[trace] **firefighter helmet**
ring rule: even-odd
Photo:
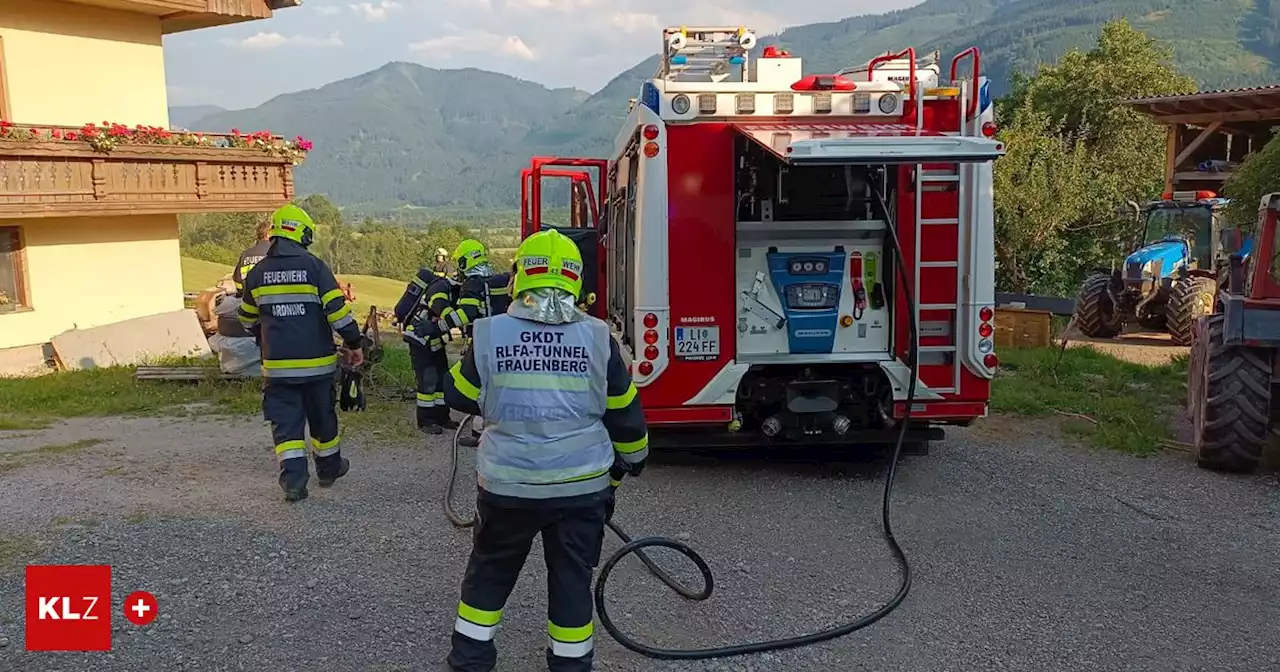
[[[474,239],[467,239],[458,244],[452,256],[453,262],[460,273],[482,264],[488,263],[487,251],[484,244]]]
[[[544,230],[529,236],[517,249],[515,263],[517,267],[513,290],[516,295],[526,290],[542,287],[553,287],[567,292],[577,298],[581,292],[583,265],[581,254],[573,240],[555,230]]]
[[[272,216],[269,235],[273,238],[284,238],[298,243],[306,247],[313,243],[315,231],[315,223],[308,213],[297,205],[289,204],[276,210]]]

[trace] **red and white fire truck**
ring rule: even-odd
[[[576,238],[594,275],[585,282],[597,299],[591,311],[611,324],[632,358],[634,379],[653,430],[698,430],[707,441],[852,442],[892,440],[903,416],[914,356],[919,370],[911,415],[913,443],[940,437],[942,424],[967,424],[985,415],[998,359],[993,351],[994,284],[993,161],[1005,152],[996,135],[991,100],[976,47],[955,56],[944,81],[937,53],[918,59],[913,49],[878,57],[863,66],[827,75],[804,75],[801,59],[770,46],[757,56],[756,35],[738,27],[666,28],[660,69],[634,99],[610,159],[535,158],[523,176],[522,235],[552,226]],[[570,177],[572,213],[566,222],[542,221],[543,179]]]

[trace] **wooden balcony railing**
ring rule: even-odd
[[[159,128],[145,129],[86,127],[82,129],[17,127],[0,121],[0,219],[105,215],[267,211],[289,202],[294,196],[293,167],[311,146],[301,138],[291,142],[265,134],[243,135],[172,133]]]

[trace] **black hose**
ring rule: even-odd
[[[677,548],[694,562],[702,573],[705,587],[701,590],[695,590],[686,586],[657,565],[650,556],[642,551],[637,551],[636,555],[654,576],[682,597],[694,601],[701,601],[710,598],[713,588],[713,581],[710,568],[703,559],[691,550],[684,550]],[[471,528],[475,522],[474,517],[469,519],[463,517],[453,507],[453,502],[459,466],[459,441],[463,431],[468,429],[474,416],[468,415],[459,426],[453,435],[450,476],[443,500],[443,508],[446,518],[457,528]],[[606,524],[619,538],[625,545],[635,543],[631,537],[611,519]],[[651,540],[642,538],[641,542],[646,542]]]
[[[918,340],[915,313],[916,304],[897,233],[897,228],[882,194],[873,186],[873,190],[885,214],[886,222],[908,306],[910,374],[905,409],[884,484],[882,503],[882,535],[902,572],[897,593],[882,606],[852,622],[802,636],[734,645],[696,649],[671,649],[654,647],[637,641],[620,630],[609,615],[605,603],[605,589],[613,568],[626,556],[635,554],[656,577],[683,598],[702,602],[710,597],[714,588],[714,577],[708,563],[688,545],[673,539],[654,536],[634,540],[618,525],[611,520],[606,525],[624,542],[601,566],[594,588],[595,609],[604,629],[624,647],[649,658],[675,660],[690,660],[720,658],[802,647],[838,638],[869,626],[885,617],[902,603],[909,592],[912,580],[910,565],[892,530],[891,517],[891,495],[916,393],[918,370]],[[700,592],[689,589],[659,567],[642,549],[662,546],[677,551],[693,561],[702,576],[704,587]],[[458,468],[458,440],[473,418],[468,416],[454,434],[450,481],[444,497],[444,513],[455,526],[464,528],[474,525],[474,519],[466,520],[453,511],[452,501]]]

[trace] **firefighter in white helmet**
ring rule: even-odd
[[[542,231],[527,238],[516,253],[515,298],[506,312],[475,321],[472,343],[445,381],[446,400],[454,409],[486,418],[476,460],[479,489],[473,547],[462,586],[447,667],[457,672],[491,672],[497,662],[494,638],[504,607],[535,537],[541,534],[550,582],[548,611],[549,649],[546,656],[551,672],[585,672],[592,669],[593,640],[592,574],[600,558],[604,524],[611,509],[614,489],[624,474],[640,475],[648,455],[648,437],[640,401],[619,347],[605,323],[584,313],[577,305],[582,286],[583,263],[575,242],[556,231]]]

